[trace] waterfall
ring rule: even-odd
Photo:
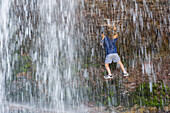
[[[60,112],[69,111],[74,108],[80,105],[83,98],[83,88],[81,88],[79,77],[80,63],[77,61],[81,61],[81,40],[84,38],[78,27],[75,26],[78,24],[76,11],[78,7],[77,1],[73,0],[6,0],[1,2],[1,7],[0,13],[1,17],[0,28],[1,29],[0,34],[0,47],[1,45],[0,54],[0,59],[1,63],[0,67],[0,103],[5,103],[0,105],[0,112],[9,112],[11,111],[10,107],[13,106],[17,109],[12,111],[14,112],[27,112],[22,109],[19,111],[19,108],[24,108],[32,112],[45,111],[53,111]]]
[[[3,108],[3,105],[2,104],[5,100],[5,90],[4,88],[5,84],[4,80],[5,82],[5,75],[8,76],[12,75],[11,74],[11,70],[9,60],[10,62],[11,58],[9,54],[8,47],[9,41],[8,37],[9,37],[8,31],[9,32],[7,24],[8,19],[8,15],[9,11],[8,10],[10,6],[10,2],[8,0],[6,1],[0,1],[0,15],[1,19],[0,24],[0,112]]]

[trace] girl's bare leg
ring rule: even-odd
[[[105,63],[105,66],[107,71],[109,75],[111,75],[111,71],[109,67],[109,63]]]
[[[120,66],[123,72],[126,72],[124,67],[121,61],[118,61],[118,63]]]

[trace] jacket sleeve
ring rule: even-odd
[[[116,42],[117,40],[117,38],[113,40]]]
[[[106,39],[104,39],[99,42],[103,44],[104,44],[104,40]]]

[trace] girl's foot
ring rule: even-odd
[[[126,72],[123,73],[124,76],[128,76],[129,74]]]
[[[113,78],[113,75],[108,75],[104,76],[105,79],[109,79]]]

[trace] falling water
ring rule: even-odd
[[[74,108],[81,104],[81,101],[83,97],[83,88],[80,88],[80,82],[78,74],[80,67],[81,56],[80,46],[81,40],[83,36],[79,29],[80,28],[75,26],[78,24],[79,20],[77,21],[76,11],[78,7],[78,1],[72,0],[5,0],[0,2],[1,13],[0,11],[1,18],[0,29],[1,27],[0,36],[0,43],[1,47],[0,54],[1,65],[0,72],[0,111],[5,113],[10,112],[43,112],[47,111],[56,112],[60,112],[69,111]]]
[[[5,85],[4,80],[5,82],[5,76],[3,75],[10,76],[11,73],[10,68],[9,59],[10,61],[10,56],[8,54],[8,41],[7,37],[9,36],[8,32],[9,32],[6,24],[8,20],[8,15],[6,15],[10,12],[8,11],[9,7],[9,1],[0,1],[1,8],[0,13],[1,17],[0,26],[1,26],[0,33],[0,47],[1,45],[0,54],[0,60],[1,58],[0,67],[0,112],[3,108],[3,107],[2,103],[4,102],[5,95],[5,91],[4,87]]]

